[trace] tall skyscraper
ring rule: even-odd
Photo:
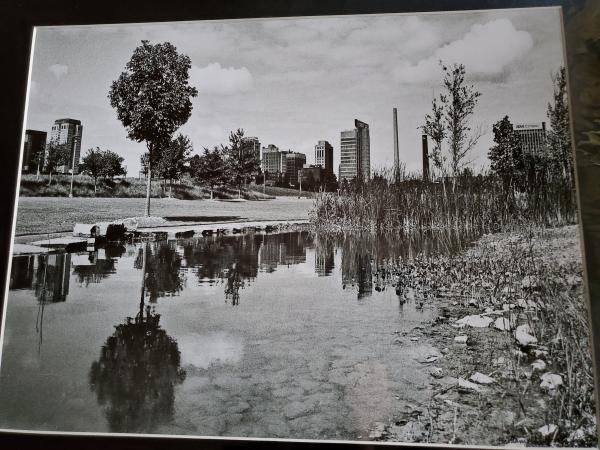
[[[524,154],[537,154],[544,151],[546,144],[547,137],[546,130],[546,125],[544,121],[540,123],[528,123],[526,124],[522,123],[514,125],[514,130],[520,141],[522,150]]]
[[[282,170],[282,160],[281,153],[278,147],[272,144],[267,147],[262,147],[262,155],[261,166],[263,173],[265,173],[267,180],[275,180],[284,170]]]
[[[261,150],[259,139],[256,137],[242,137],[242,151],[246,152],[250,152],[254,157],[259,167],[261,162],[260,155],[260,148]]]
[[[286,179],[290,184],[295,186],[299,184],[299,171],[304,168],[306,161],[306,155],[302,153],[293,152],[289,152],[285,154],[286,160]]]
[[[315,165],[321,167],[327,171],[333,173],[333,147],[328,141],[324,140],[320,140],[315,146]]]
[[[78,173],[80,158],[80,154],[82,134],[82,126],[80,121],[74,119],[67,118],[56,120],[51,130],[50,142],[61,145],[65,143],[75,158],[70,158],[69,163],[61,168],[63,173],[66,173],[73,169],[74,173]]]
[[[341,160],[339,168],[339,181],[345,180],[349,181],[355,178],[359,175],[365,179],[370,179],[370,147],[369,126],[365,123],[355,119],[355,129],[341,132],[340,154]]]
[[[43,131],[33,130],[26,130],[23,153],[22,168],[23,172],[37,172],[39,164],[39,170],[43,169],[47,134],[47,133]]]

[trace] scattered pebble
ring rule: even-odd
[[[492,319],[488,317],[480,315],[470,315],[462,318],[456,321],[456,325],[459,327],[470,326],[470,327],[483,328],[488,327],[492,321]]]
[[[540,388],[550,390],[554,390],[559,386],[563,384],[562,377],[559,375],[548,372],[541,376],[541,381]]]
[[[537,371],[535,370],[541,371],[545,370],[546,366],[546,363],[542,360],[538,360],[540,359],[536,360],[531,364],[533,371]]]
[[[515,334],[515,338],[520,345],[524,347],[537,343],[537,338],[531,335],[531,328],[527,325],[521,325],[516,328]]]
[[[470,378],[470,380],[476,383],[481,384],[491,384],[495,382],[496,381],[492,378],[486,375],[479,372],[475,372]]]
[[[502,331],[510,331],[512,327],[511,328],[511,323],[510,319],[502,317],[500,317],[495,320],[494,324],[494,328],[495,328]]]
[[[544,437],[546,437],[552,434],[556,431],[557,427],[555,424],[547,424],[549,425],[545,425],[538,429],[538,432]]]
[[[431,376],[435,378],[442,378],[443,376],[443,371],[441,368],[437,367],[433,367],[430,371]]]
[[[470,391],[474,391],[480,393],[486,391],[480,385],[473,383],[462,378],[458,378],[458,388],[464,390]]]

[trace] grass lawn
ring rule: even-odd
[[[72,231],[74,223],[93,223],[97,221],[107,221],[144,215],[145,198],[112,198],[20,197],[18,201],[18,210],[16,235]],[[309,210],[313,203],[313,199],[299,199],[291,197],[262,201],[228,202],[201,200],[184,200],[164,198],[151,200],[151,215],[156,216],[234,216],[244,220],[278,220],[307,219]]]

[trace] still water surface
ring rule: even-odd
[[[422,308],[394,288],[393,269],[418,254],[454,253],[465,239],[359,235],[321,235],[305,232],[219,236],[155,243],[140,243],[108,247],[88,252],[13,257],[0,376],[0,428],[322,439],[365,439],[374,422],[389,420],[399,408],[428,401],[422,388],[428,383],[418,359],[432,349],[424,342],[405,347],[393,344],[397,331],[409,330],[434,315],[433,308]]]

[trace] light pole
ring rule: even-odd
[[[73,145],[71,175],[70,189],[69,198],[72,198],[73,196],[74,173],[75,169],[75,157],[77,140],[77,136],[74,136],[73,141]]]

